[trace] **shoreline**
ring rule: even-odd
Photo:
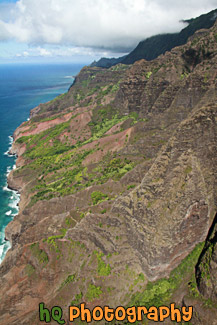
[[[1,233],[2,238],[2,242],[0,246],[0,266],[4,260],[7,253],[11,247],[11,243],[9,239],[6,236],[5,232],[6,228],[11,221],[13,221],[14,217],[19,213],[20,194],[18,190],[9,185],[8,180],[9,175],[12,171],[16,169],[16,161],[15,159],[15,164],[11,167],[12,166],[7,166],[6,173],[6,182],[5,186],[3,186],[2,190],[6,192],[11,192],[11,194],[9,198],[8,199],[8,211],[3,214],[6,215],[2,218],[5,219],[5,216],[10,217],[11,219],[7,224],[3,226]],[[9,158],[13,158],[17,159],[17,154],[15,154],[11,153],[12,145],[14,140],[12,135],[9,136],[9,146],[8,150],[3,154]]]
[[[42,71],[46,70],[47,74],[46,76],[39,76],[38,71],[41,71],[41,66],[36,65],[34,69],[28,69],[24,71],[28,81],[28,83],[24,82],[26,88],[18,87],[15,93],[15,97],[10,99],[11,94],[10,92],[6,93],[6,97],[4,91],[4,98],[6,98],[6,103],[11,110],[14,105],[14,100],[16,100],[17,109],[14,112],[14,116],[6,120],[10,127],[9,130],[4,133],[3,143],[4,143],[1,153],[2,159],[1,188],[1,200],[0,239],[0,266],[1,266],[9,249],[9,242],[12,242],[7,232],[7,227],[14,221],[14,217],[20,213],[20,197],[21,188],[17,186],[17,184],[13,182],[13,173],[9,174],[14,167],[15,161],[18,166],[19,164],[17,160],[19,152],[14,151],[14,141],[16,138],[16,130],[23,122],[31,120],[31,111],[40,106],[41,103],[46,103],[58,96],[66,92],[72,83],[71,76],[78,73],[85,64],[68,64],[59,71],[59,69],[55,69],[56,65],[54,64],[52,68],[46,69],[43,67]],[[14,82],[16,80],[15,84],[21,80],[23,81],[23,78],[20,79],[20,70],[13,68],[10,80]],[[16,96],[18,92],[20,97],[18,101]],[[22,117],[20,120],[19,110],[20,110]],[[27,101],[23,101],[24,98],[30,99]],[[8,111],[9,114],[14,111]],[[66,79],[65,76],[70,77]],[[9,238],[9,241],[5,241]]]

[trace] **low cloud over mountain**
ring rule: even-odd
[[[111,50],[114,52],[126,52],[132,49],[140,40],[155,34],[180,31],[183,25],[179,20],[194,17],[214,9],[216,4],[215,0],[200,1],[191,0],[187,1],[157,0],[112,0],[108,1],[100,0],[76,0],[72,1],[68,0],[49,0],[45,1],[41,0],[21,0],[13,3],[6,1],[0,5],[0,41],[14,40],[32,45],[39,45],[50,44],[83,47],[102,48]]]

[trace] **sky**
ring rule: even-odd
[[[179,32],[185,25],[180,20],[193,18],[210,11],[216,8],[216,0],[97,0],[0,0],[0,63],[17,62],[81,62],[89,63],[102,57],[118,57],[130,52],[142,39],[161,33]]]

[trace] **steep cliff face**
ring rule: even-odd
[[[217,250],[216,246],[217,238],[217,214],[210,229],[207,240],[206,239],[206,244],[201,254],[201,256],[196,267],[196,278],[199,290],[202,295],[207,299],[212,299],[216,304],[217,300],[217,293],[216,289],[217,283],[217,260],[216,256]]]
[[[175,301],[179,306],[193,304],[198,312],[194,315],[193,322],[203,324],[204,319],[209,316],[209,324],[215,324],[216,314],[216,237],[215,233],[216,193],[215,189],[216,169],[216,23],[211,29],[196,35],[183,46],[175,48],[151,62],[141,60],[130,66],[119,65],[108,70],[84,67],[67,93],[48,103],[39,106],[32,111],[30,121],[24,123],[15,131],[12,151],[18,155],[16,170],[9,174],[8,184],[21,192],[20,212],[7,227],[6,236],[12,244],[12,248],[8,253],[0,268],[1,302],[0,323],[38,324],[38,304],[43,301],[49,307],[56,305],[62,306],[67,321],[68,306],[85,302],[89,308],[99,305],[111,306],[139,304],[148,306],[168,304]]]
[[[216,240],[217,242],[216,233],[217,221],[215,216],[207,236],[204,247],[201,253],[195,268],[195,276],[193,276],[188,284],[189,288],[188,292],[184,295],[182,303],[185,305],[189,305],[190,304],[194,306],[194,316],[192,320],[192,324],[203,324],[208,323],[215,324],[217,317],[217,290],[216,292],[217,284],[217,270],[216,247]]]

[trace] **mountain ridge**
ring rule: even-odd
[[[182,22],[189,24],[178,33],[171,33],[155,35],[148,38],[142,41],[128,54],[122,57],[116,58],[118,59],[112,58],[111,59],[105,58],[101,58],[98,62],[94,61],[90,66],[96,66],[106,68],[113,66],[120,63],[127,64],[131,64],[138,60],[145,59],[149,61],[154,59],[175,47],[186,43],[189,37],[193,35],[197,30],[206,29],[210,28],[214,23],[217,13],[217,8],[208,13],[192,19],[182,20]]]
[[[18,155],[16,163],[17,168],[8,175],[8,183],[11,188],[18,189],[21,194],[20,212],[6,228],[6,237],[13,245],[0,267],[1,307],[0,322],[14,324],[38,324],[38,303],[44,301],[49,308],[55,305],[61,306],[67,321],[68,307],[84,301],[90,310],[97,305],[119,306],[142,305],[147,306],[168,304],[174,301],[178,306],[193,305],[196,311],[191,324],[215,324],[216,314],[216,250],[215,233],[216,193],[215,189],[216,169],[216,39],[217,27],[216,22],[211,29],[197,34],[184,45],[173,49],[150,62],[142,60],[130,65],[120,64],[107,70],[95,67],[84,67],[67,93],[46,104],[42,104],[32,110],[30,121],[23,123],[14,133],[14,141],[11,152]]]

